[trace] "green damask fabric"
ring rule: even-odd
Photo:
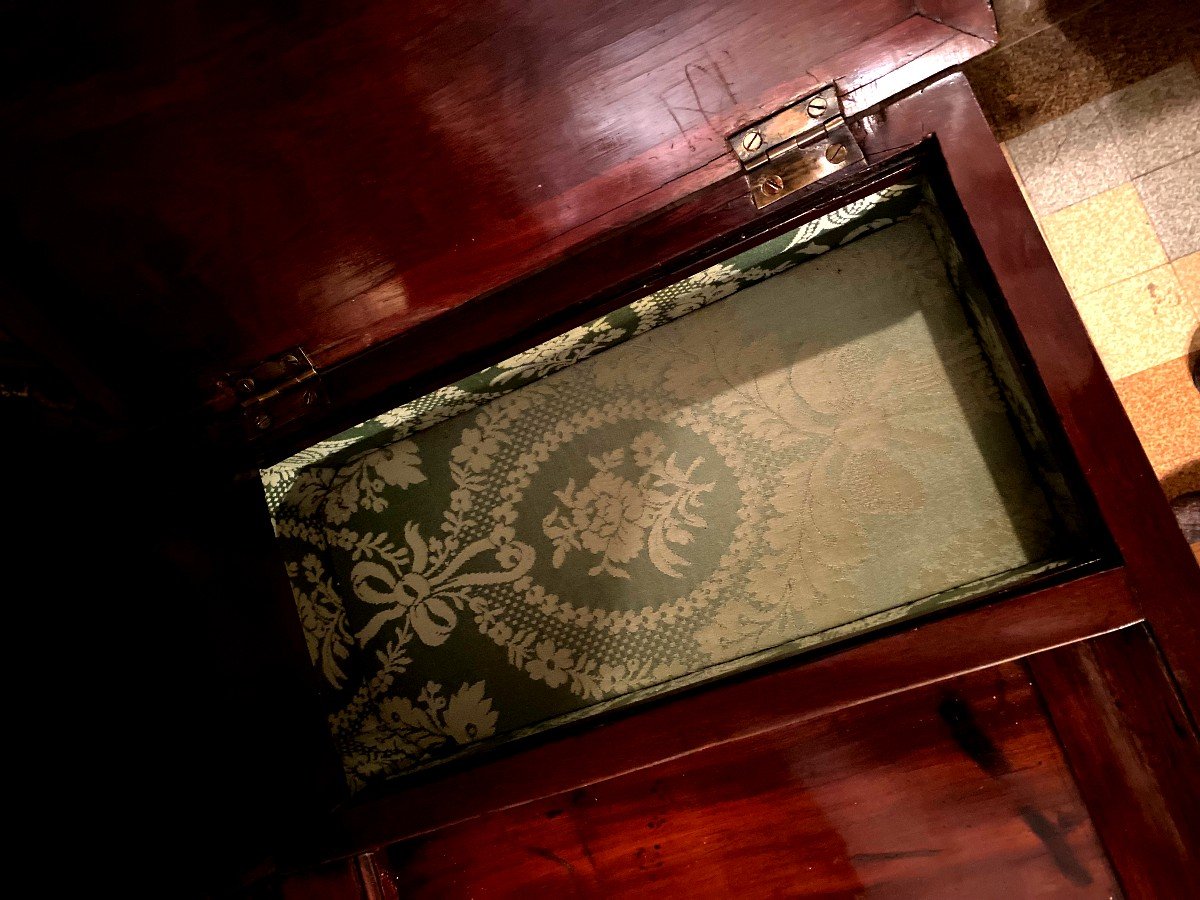
[[[920,188],[900,185],[803,227],[448,388],[387,414],[262,473],[312,657],[329,686],[330,723],[353,789],[465,751],[482,740],[512,737],[960,600],[1008,578],[1057,563],[1056,521],[924,220],[911,217]]]

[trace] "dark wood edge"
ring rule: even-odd
[[[993,42],[969,33],[961,23],[921,13],[915,0],[910,0],[910,15],[856,46],[804,68],[740,106],[736,116],[717,124],[730,135],[792,103],[823,84],[836,83],[845,97],[849,114],[855,114],[989,49]],[[526,261],[513,260],[511,278],[518,279],[575,254],[586,243],[641,220],[697,191],[738,173],[738,161],[722,149],[717,155],[613,209],[574,225],[570,230],[548,236],[544,245]],[[320,369],[340,364],[376,347],[381,336],[391,337],[398,327],[406,332],[414,323],[402,317],[337,341],[305,347]],[[553,202],[558,205],[573,196],[584,207],[595,204],[586,200],[600,190],[609,173],[598,181],[583,182]],[[644,151],[641,156],[618,166],[636,179],[639,160],[667,152],[667,144]],[[472,299],[447,295],[440,310],[430,313],[438,317]],[[251,366],[256,360],[230,360],[207,374],[215,378],[227,369]],[[985,19],[994,19],[987,5],[976,0],[956,0],[973,4]]]
[[[869,162],[887,173],[858,169],[761,212],[753,210],[741,175],[727,179],[628,229],[619,230],[557,265],[413,333],[325,377],[348,411],[360,404],[396,403],[455,377],[444,363],[447,345],[464,350],[454,363],[464,375],[480,366],[479,354],[534,342],[677,279],[748,243],[837,207],[912,169],[923,150],[938,150],[970,231],[1023,336],[1033,364],[1128,567],[956,614],[910,630],[695,693],[558,734],[537,745],[410,779],[385,796],[355,802],[333,814],[327,830],[283,861],[303,864],[376,846],[701,748],[953,674],[1011,659],[1126,625],[1146,615],[1157,630],[1172,625],[1186,608],[1195,566],[1041,238],[963,76],[952,74],[862,120],[859,131]],[[697,713],[711,703],[747,711],[736,723],[715,726]],[[1187,631],[1177,632],[1172,661],[1186,667]],[[1160,553],[1173,539],[1186,555],[1186,570],[1174,549]]]
[[[1104,636],[1036,654],[1026,661],[1095,827],[1128,897],[1156,898],[1194,896],[1200,891],[1200,742],[1145,624],[1128,627]]]
[[[915,146],[868,166],[859,164],[761,211],[754,207],[745,177],[740,172],[641,221],[634,229],[618,231],[588,244],[561,263],[464,304],[321,374],[333,406],[321,417],[257,445],[254,463],[268,465],[311,445],[315,436],[327,436],[475,372],[500,360],[647,295],[776,234],[801,225],[878,190],[915,171],[921,161]],[[447,348],[454,348],[453,359],[447,359]]]
[[[991,2],[984,7],[969,0],[917,0],[916,7],[918,13],[940,23],[993,45],[997,43],[999,38],[997,24]]]
[[[281,872],[387,844],[495,811],[603,780],[677,756],[774,729],[903,690],[1014,659],[1125,626],[1139,619],[1122,569],[1113,569],[913,626],[893,634],[821,655],[776,665],[659,702],[560,729],[538,742],[518,742],[462,764],[452,764],[405,779],[401,787],[371,799],[353,802],[332,815],[326,831],[278,861]],[[735,716],[712,717],[713,708],[738,711]]]
[[[963,74],[954,73],[864,119],[861,124],[864,149],[869,159],[934,133],[966,225],[960,236],[976,243],[1023,340],[1036,371],[1097,502],[1102,518],[1128,568],[1131,585],[1193,713],[1200,705],[1200,571],[1158,485],[1157,480],[1027,206]]]
[[[322,374],[330,401],[329,409],[250,447],[247,457],[267,464],[419,394],[395,386],[424,384],[422,392],[468,374],[554,334],[541,326],[552,312],[557,323],[566,322],[565,309],[580,312],[573,320],[579,323],[625,301],[604,302],[613,285],[639,280],[643,283],[628,299],[678,278],[690,259],[703,254],[703,245],[749,223],[768,222],[781,204],[764,211],[755,210],[746,181],[731,155],[717,159],[550,242],[558,249],[540,268],[497,289],[449,306],[431,319],[411,325],[400,334],[364,345],[306,348]],[[867,43],[804,74],[741,124],[747,124],[791,102],[820,83],[836,82],[848,115],[855,115],[984,51],[990,43],[916,12]],[[206,412],[206,419],[218,414],[207,439],[228,451],[245,447],[245,431],[220,402]],[[852,170],[787,200],[792,208],[816,205],[822,196],[838,196],[857,173]],[[451,345],[464,365],[449,370],[438,355]]]
[[[362,900],[400,900],[400,894],[393,880],[389,878],[386,869],[386,865],[382,865],[374,853],[366,853],[355,857],[358,878],[362,891]]]

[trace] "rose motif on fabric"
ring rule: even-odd
[[[665,458],[666,444],[652,432],[644,432],[632,441],[628,458],[639,472],[634,481],[615,471],[627,462],[626,450],[621,448],[588,460],[597,471],[585,486],[578,488],[573,478],[553,494],[561,503],[543,519],[543,531],[554,547],[552,566],[561,568],[571,550],[589,551],[601,557],[587,574],[630,578],[628,571],[620,566],[634,560],[645,549],[652,564],[665,575],[677,578],[683,576],[679,569],[689,562],[669,546],[687,546],[694,539],[688,528],[703,528],[706,522],[700,514],[702,495],[712,490],[716,483],[699,484],[693,481],[694,473],[704,460],[698,459],[682,470],[674,453]]]
[[[584,549],[603,555],[601,561],[589,574],[599,574],[602,570],[628,578],[627,573],[613,568],[612,563],[624,563],[633,559],[641,550],[644,534],[642,525],[643,505],[637,486],[609,472],[597,472],[586,487],[576,493],[573,478],[564,489],[555,493],[571,512],[571,525]],[[555,552],[552,561],[556,568],[563,564],[570,541],[560,541],[555,544]],[[546,525],[547,534],[553,538],[555,531],[566,532],[553,525]],[[562,516],[557,510],[553,515]]]

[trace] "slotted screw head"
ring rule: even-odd
[[[301,364],[299,358],[291,353],[282,358],[282,363],[289,368],[298,368]]]
[[[826,148],[825,156],[830,163],[839,164],[845,161],[848,155],[848,152],[845,146],[839,143],[835,143]]]
[[[807,105],[807,111],[810,117],[815,118],[819,118],[826,110],[828,106],[828,102],[822,97],[818,96],[813,98]]]
[[[242,378],[236,382],[237,389],[242,392],[248,394],[253,393],[255,389],[255,381],[251,378]]]
[[[254,418],[254,426],[259,430],[266,430],[271,426],[272,422],[271,417],[265,414],[260,414]]]
[[[304,392],[301,399],[304,405],[310,406],[316,403],[317,399],[317,395],[315,391],[310,390]]]
[[[755,129],[746,133],[743,138],[742,143],[743,148],[749,152],[753,152],[759,149],[762,145],[764,140],[762,134]]]
[[[782,178],[778,175],[774,175],[762,182],[759,187],[762,192],[767,195],[774,195],[783,190],[784,182]]]

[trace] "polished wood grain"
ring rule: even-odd
[[[864,147],[876,166],[905,165],[915,151],[943,168],[936,181],[941,200],[985,278],[994,278],[1023,337],[1016,342],[1026,357],[1023,369],[1061,421],[1069,454],[1078,458],[1126,563],[1124,571],[1101,577],[1120,591],[1102,590],[1083,606],[1116,628],[1146,614],[1157,629],[1177,601],[1162,591],[1164,566],[1173,570],[1174,583],[1186,586],[1193,573],[1169,549],[1163,554],[1143,532],[1147,526],[1167,544],[1169,513],[1141,468],[1146,466],[1133,436],[1008,171],[961,76],[950,76],[866,119],[858,127]],[[550,790],[558,790],[675,752],[685,752],[707,737],[688,728],[714,728],[704,711],[718,708],[717,691],[739,689],[729,685],[704,696],[683,698],[583,734],[573,735],[462,771],[446,771],[388,796],[360,802],[342,812],[315,852],[337,853],[385,842],[416,830],[431,829]],[[599,303],[618,302],[622,293],[702,265],[745,242],[879,183],[846,177],[765,214],[754,213],[737,181],[730,180],[632,229],[620,231],[563,266],[512,288],[505,310],[522,310],[522,298],[540,296],[552,309],[571,287]],[[961,613],[942,622],[921,625],[908,643],[898,636],[801,664],[774,677],[796,687],[771,693],[759,727],[787,716],[800,696],[862,698],[953,673],[959,664],[983,665],[1039,649],[1029,643],[1011,653],[984,619]],[[1042,594],[988,606],[989,616],[1010,614],[1025,627],[1038,628],[1043,647],[1087,636],[1070,618],[1036,611]],[[466,327],[460,346],[493,338],[520,319],[486,318],[479,332]],[[1123,586],[1135,571],[1142,580],[1135,607]],[[668,264],[656,266],[628,250],[639,246]],[[414,365],[431,364],[438,351],[417,352]],[[602,286],[631,271],[632,279],[605,293]],[[815,694],[799,686],[811,676]],[[1080,598],[1088,596],[1089,583],[1080,582]]]
[[[748,0],[690,3],[673,0],[619,0],[607,3],[518,2],[399,4],[378,0],[218,5],[172,0],[154,8],[126,0],[97,10],[76,2],[11,10],[0,49],[12,73],[0,98],[6,171],[22,173],[2,187],[18,235],[9,278],[35,308],[54,307],[53,331],[94,374],[94,387],[115,391],[129,416],[156,421],[210,398],[214,377],[301,344],[322,369],[549,263],[590,239],[736,171],[725,137],[830,80],[850,95],[901,69],[897,88],[982,51],[990,41],[919,13],[912,0]]]
[[[994,43],[998,36],[997,19],[990,8],[985,8],[971,0],[917,0],[917,8],[923,15],[961,31]]]
[[[407,777],[389,792],[358,799],[329,818],[325,833],[312,833],[310,846],[295,845],[282,863],[285,868],[318,857],[331,857],[391,842],[504,809],[536,797],[572,790],[714,744],[740,739],[784,725],[803,721],[917,685],[1114,629],[1138,618],[1120,570],[1091,575],[1028,596],[999,599],[981,608],[903,628],[899,633],[752,673],[646,707],[556,730],[531,741],[506,745],[488,757]]]
[[[1099,834],[1115,862],[1126,896],[1133,898],[1186,897],[1200,895],[1200,749],[1194,721],[1190,720],[1147,628],[1136,625],[1101,637],[1034,655],[1028,662]]]
[[[258,900],[338,900],[376,900],[368,891],[368,883],[373,887],[379,880],[369,853],[361,856],[341,860],[314,870],[302,878],[296,878],[277,883],[264,883],[256,889],[253,896]]]
[[[1024,693],[1011,726],[973,674],[936,733],[929,707],[896,698],[934,695],[922,685],[1145,620],[1194,712],[1200,687],[1196,575],[1134,436],[963,77],[950,75],[896,101],[895,95],[988,45],[979,11],[963,0],[700,4],[628,1],[602,10],[572,4],[199,4],[181,1],[158,5],[36,6],[7,14],[2,58],[22,75],[0,88],[7,179],[0,196],[16,230],[3,278],[2,327],[59,368],[125,433],[103,452],[54,435],[28,444],[19,472],[46,511],[101,510],[93,552],[72,551],[73,566],[107,573],[122,589],[121,611],[87,632],[108,662],[86,669],[98,681],[117,659],[133,671],[112,683],[144,687],[145,720],[116,736],[136,765],[125,783],[159,787],[142,835],[188,834],[185,874],[209,885],[259,851],[251,876],[353,856],[316,895],[393,896],[396,880],[440,877],[438,847],[491,835],[487,821],[599,783],[623,783],[654,767],[687,784],[683,760],[699,757],[801,810],[795,826],[772,819],[771,804],[744,822],[829,841],[818,820],[856,790],[851,771],[907,771],[859,714],[870,707],[895,711],[888,740],[926,760],[945,758],[952,785],[983,787],[1000,832],[973,856],[956,843],[961,872],[984,880],[997,864],[1063,890],[1103,890],[1086,824],[1012,806],[1030,777],[1045,797],[1075,795],[1036,778],[1064,766]],[[1095,501],[1107,569],[990,602],[442,769],[331,811],[338,772],[321,722],[304,693],[305,652],[252,467],[690,272],[913,171],[931,172],[942,204],[978,270],[998,288],[1027,374]],[[870,163],[757,212],[721,139],[821,81],[837,81]],[[331,400],[328,410],[251,452],[191,410],[207,400],[216,415],[230,400],[207,392],[213,374],[299,343],[315,354]],[[1046,698],[1114,860],[1134,885],[1140,836],[1114,826],[1123,808],[1154,809],[1135,789],[1108,810],[1077,748],[1109,743],[1127,758],[1183,760],[1154,736],[1129,745],[1104,717],[1075,714]],[[1165,723],[1164,707],[1125,711],[1153,681],[1143,655],[1111,685],[1097,681],[1097,665],[1123,671],[1110,653],[1080,654],[1060,678],[1081,709],[1105,710],[1134,729]],[[803,764],[810,759],[782,734],[811,738],[832,793],[814,809],[810,782],[762,784],[731,747]],[[882,884],[907,884],[921,858],[868,859],[867,876]],[[72,579],[47,580],[40,605],[72,614],[81,606]],[[861,881],[860,867],[833,853],[814,863],[831,886]],[[917,838],[930,823],[920,784],[900,778]],[[112,524],[119,509],[156,524],[136,546]],[[524,860],[551,883],[569,874],[553,859]],[[606,831],[640,801],[614,792]],[[186,497],[161,496],[182,470],[192,479]],[[998,718],[982,732],[1011,762],[998,764],[973,725]],[[700,809],[688,811],[699,830],[721,827]],[[361,855],[401,840],[408,850]]]
[[[633,228],[616,230],[576,253],[559,266],[550,267],[415,326],[322,373],[330,403],[300,427],[271,434],[256,445],[259,460],[278,460],[309,445],[315,435],[326,435],[472,373],[519,350],[525,349],[601,314],[641,298],[762,239],[822,215],[891,183],[917,164],[910,158],[868,172],[858,169],[802,191],[761,213],[755,210],[744,175],[735,174],[647,218]],[[236,422],[211,438],[217,441],[242,432]]]
[[[1009,664],[894,695],[820,718],[723,743],[615,778],[537,800],[394,845],[372,855],[381,888],[402,897],[827,896],[1112,897],[1117,886],[1024,669]]]

